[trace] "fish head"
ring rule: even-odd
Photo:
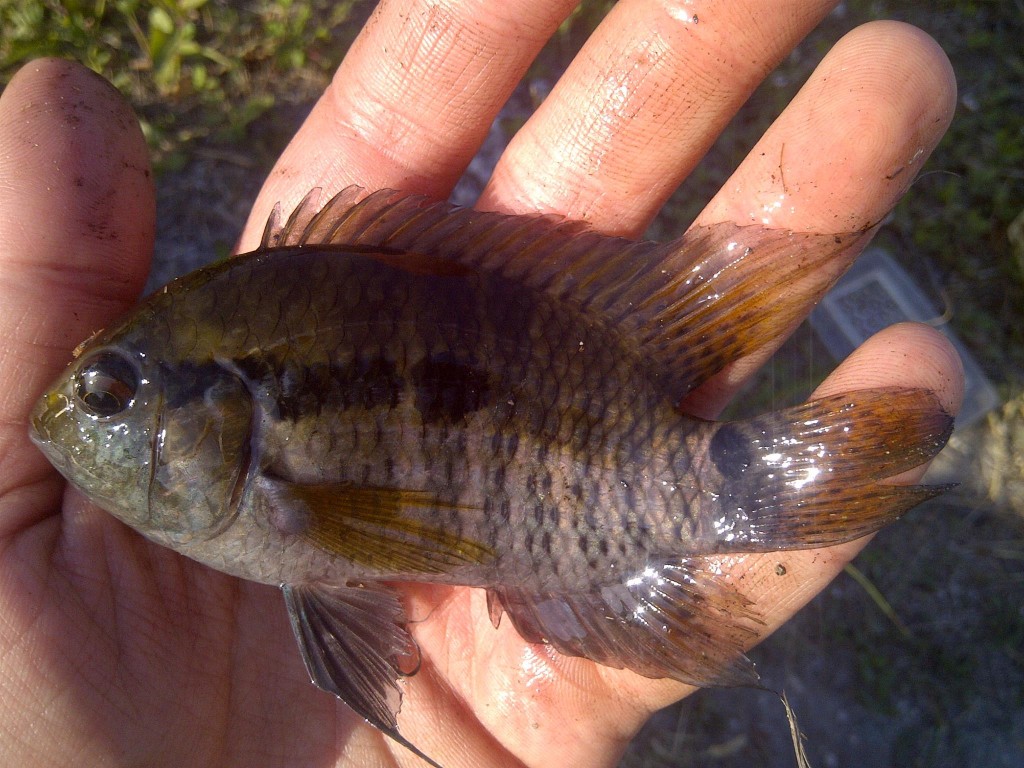
[[[41,397],[31,416],[31,438],[61,474],[95,503],[156,542],[182,550],[193,540],[212,538],[232,521],[248,472],[252,406],[244,384],[231,373],[216,364],[174,361],[164,341],[137,324],[128,323],[125,328],[82,345],[71,364]]]

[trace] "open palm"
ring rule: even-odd
[[[362,723],[342,704],[308,684],[278,590],[224,576],[146,542],[68,488],[27,439],[27,415],[36,396],[66,363],[74,346],[132,305],[146,274],[154,227],[152,184],[138,123],[113,89],[75,64],[46,60],[26,66],[0,98],[0,581],[0,761],[5,765],[417,765],[418,759]],[[479,204],[486,209],[559,212],[615,234],[638,235],[754,86],[831,7],[827,2],[744,3],[716,3],[695,19],[692,4],[621,1],[503,157]],[[273,203],[291,206],[315,185],[333,191],[352,183],[447,196],[525,67],[575,2],[522,0],[435,5],[421,0],[396,0],[382,4],[260,194],[242,244],[253,248]],[[876,23],[855,31],[839,44],[701,217],[703,223],[732,220],[814,232],[852,231],[879,220],[902,193],[950,119],[954,93],[948,63],[929,38],[904,25]],[[416,587],[405,592],[424,666],[408,683],[399,727],[407,738],[448,768],[463,765],[610,765],[650,712],[689,692],[679,683],[649,680],[524,643],[507,622],[493,629],[480,590]],[[931,388],[952,411],[962,386],[955,355],[936,333],[905,325],[872,338],[823,385],[821,394],[883,384]],[[785,577],[775,575],[780,556],[740,558],[728,573],[757,604],[768,634],[825,585],[860,546],[859,542],[825,550],[785,553]],[[697,415],[713,415],[768,353],[739,362],[694,392],[686,405]]]

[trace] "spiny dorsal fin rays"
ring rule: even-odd
[[[281,205],[279,201],[273,207],[265,225],[258,250],[268,250],[277,246],[281,229],[280,221],[281,211]],[[307,198],[315,192],[320,193],[318,188],[307,194]]]
[[[391,189],[370,193],[348,186],[314,215],[318,191],[308,194],[282,227],[273,213],[263,240],[268,247],[323,246],[370,246],[426,254],[497,273],[590,311],[634,340],[653,365],[670,397],[679,397],[732,362],[772,342],[791,329],[805,309],[825,292],[840,270],[822,273],[829,263],[856,246],[863,232],[834,234],[796,233],[757,225],[741,226],[728,222],[691,228],[683,237],[669,243],[637,242],[594,232],[584,223],[546,214],[519,216],[461,208]]]

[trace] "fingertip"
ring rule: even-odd
[[[848,134],[857,131],[860,119],[865,120],[859,134],[870,143],[860,151],[865,154],[874,153],[891,163],[890,173],[883,176],[886,185],[885,196],[894,204],[910,185],[931,152],[947,130],[956,109],[956,80],[950,61],[936,41],[922,30],[903,22],[882,20],[868,23],[852,31],[837,44],[834,54],[837,66],[856,67],[849,84],[851,90],[864,89],[862,98],[852,97],[843,115]],[[852,104],[860,108],[855,113]]]
[[[35,293],[50,299],[39,307],[39,315],[51,308],[53,300],[96,306],[96,317],[82,317],[82,333],[87,334],[113,310],[118,310],[134,301],[147,275],[155,225],[155,202],[146,144],[135,115],[116,89],[97,74],[74,62],[58,59],[41,59],[25,65],[12,79],[0,102],[0,228],[5,247],[0,257],[7,292],[23,296]]]
[[[800,231],[837,232],[861,230],[880,222],[908,188],[950,123],[956,105],[956,85],[951,66],[941,48],[924,32],[901,22],[880,21],[866,24],[850,32],[835,45],[790,104],[700,216],[702,222],[729,220],[741,223],[757,223]]]
[[[848,357],[822,384],[815,393],[815,397],[866,388],[882,387],[926,389],[934,393],[946,411],[955,415],[959,410],[964,394],[964,368],[958,353],[947,337],[937,329],[924,324],[907,322],[891,326],[874,335]]]
[[[950,122],[956,107],[957,89],[955,73],[948,57],[936,40],[919,28],[904,22],[892,20],[877,20],[862,25],[841,40],[839,44],[847,46],[851,56],[862,56],[867,60],[876,60],[881,57],[880,67],[893,58],[899,58],[909,78],[893,87],[896,93],[906,95],[920,89],[932,96],[935,116],[944,120],[946,125]]]

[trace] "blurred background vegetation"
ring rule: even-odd
[[[128,98],[138,113],[158,171],[183,167],[198,144],[233,144],[243,141],[252,121],[282,102],[303,102],[315,98],[360,27],[356,6],[368,6],[355,0],[332,2],[325,0],[256,0],[252,2],[224,2],[205,0],[1,0],[0,13],[0,81],[5,82],[22,63],[41,56],[71,57],[105,76]]]
[[[999,392],[1001,404],[977,425],[958,434],[951,460],[964,485],[884,533],[826,593],[755,653],[768,685],[786,688],[809,738],[808,752],[815,766],[1024,766],[1024,275],[1024,2],[1020,0],[939,0],[911,3],[882,0],[846,1],[766,80],[650,229],[652,238],[679,234],[716,191],[838,38],[860,23],[891,17],[917,25],[937,39],[953,62],[960,92],[953,125],[914,185],[876,237],[934,298]],[[205,261],[229,253],[263,177],[328,80],[375,4],[356,0],[0,0],[0,88],[24,62],[43,55],[74,58],[110,79],[130,101],[140,118],[157,169],[160,216],[157,257],[177,272],[179,250]],[[793,761],[780,705],[752,691],[709,691],[660,713],[626,756],[627,766],[790,766]],[[524,122],[610,7],[610,0],[585,0],[555,35],[496,124],[480,180],[508,137]],[[761,375],[749,400],[765,407],[804,396],[835,363],[807,327],[803,327]]]

